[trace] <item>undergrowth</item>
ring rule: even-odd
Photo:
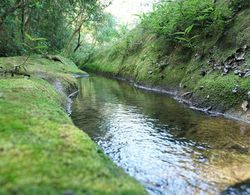
[[[165,37],[168,41],[185,46],[193,48],[197,47],[199,41],[208,37],[221,35],[223,31],[225,26],[229,20],[232,16],[232,11],[227,3],[217,3],[213,0],[207,0],[203,1],[199,0],[184,0],[179,1],[163,1],[160,3],[155,5],[154,11],[148,14],[143,14],[141,17],[141,23],[142,27],[151,32]]]

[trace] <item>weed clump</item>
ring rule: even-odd
[[[179,44],[189,47],[196,47],[197,43],[201,40],[205,38],[221,34],[224,30],[225,26],[232,16],[232,12],[230,9],[229,4],[220,3],[216,3],[216,1],[210,0],[203,1],[197,0],[188,0],[184,1],[183,0],[179,1],[164,1],[155,5],[153,12],[141,16],[142,23],[143,28],[147,29],[159,35],[165,36],[168,41]]]

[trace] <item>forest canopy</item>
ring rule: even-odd
[[[68,53],[78,49],[80,47],[82,39],[82,28],[92,28],[105,19],[105,15],[103,11],[104,8],[109,5],[109,1],[105,4],[97,0],[21,0],[1,0],[0,5],[0,56],[22,55],[28,52],[27,46],[27,42],[33,39],[42,38],[42,49],[46,48],[46,52],[60,52],[63,50]]]

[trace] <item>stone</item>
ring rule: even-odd
[[[227,57],[225,61],[217,62],[214,58],[210,58],[208,62],[208,64],[212,66],[213,70],[218,70],[220,71],[222,76],[225,75],[227,75],[231,70],[235,70],[234,73],[235,75],[239,75],[239,77],[244,77],[245,75],[250,76],[250,71],[243,70],[239,70],[238,66],[239,67],[243,65],[245,61],[245,56],[247,51],[247,45],[244,45],[244,46],[236,50],[236,52],[231,55],[228,57]]]
[[[153,71],[148,71],[149,76],[150,75],[153,74]]]
[[[233,89],[232,91],[233,93],[237,93],[238,92],[237,89]]]
[[[201,58],[201,55],[198,53],[195,54],[195,59],[198,60]]]
[[[200,73],[201,76],[205,76],[207,73],[207,71],[205,70],[201,70]]]
[[[233,90],[232,91],[233,93],[237,93],[239,90],[239,85],[235,85]]]
[[[244,44],[246,45],[243,45],[242,49],[244,50],[242,51],[246,51],[248,47],[248,45]]]
[[[187,92],[183,94],[182,97],[191,97],[193,93],[194,92]]]
[[[247,112],[248,110],[248,101],[245,100],[245,102],[244,100],[241,106],[243,110],[243,111]]]
[[[250,99],[250,92],[249,90],[247,94],[248,96]]]
[[[248,154],[249,151],[247,150],[249,149],[242,146],[239,144],[235,144],[230,147],[230,149],[232,149],[242,154]]]
[[[167,67],[167,64],[159,63],[157,63],[158,68],[162,71]]]
[[[242,78],[245,74],[245,72],[240,71],[238,75],[240,75],[238,76]]]
[[[249,70],[245,72],[244,77],[249,77],[250,75],[250,70]]]
[[[228,74],[229,70],[226,68],[223,69],[223,70],[225,74]]]
[[[235,75],[239,75],[240,71],[241,70],[235,70],[234,73]]]
[[[205,111],[206,112],[211,111],[212,110],[212,106],[210,106],[206,108]]]
[[[244,57],[246,53],[244,52],[236,54],[235,58],[237,62],[238,61],[242,61],[246,59]]]
[[[228,70],[232,69],[232,66],[227,65],[223,66],[226,67],[224,68]]]
[[[179,87],[184,89],[188,87],[184,84],[182,83],[181,83],[180,82]]]

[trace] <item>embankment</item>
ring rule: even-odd
[[[82,68],[97,72],[100,72],[134,81],[136,84],[145,86],[152,89],[164,90],[174,94],[177,98],[189,103],[193,106],[207,111],[220,112],[230,117],[245,121],[250,123],[250,111],[248,108],[250,100],[250,54],[249,50],[250,36],[250,9],[246,8],[238,13],[225,28],[224,33],[219,36],[212,36],[200,41],[199,47],[203,50],[187,48],[177,44],[171,44],[162,36],[158,36],[151,33],[139,26],[128,34],[126,38],[100,50],[88,64],[80,64]]]
[[[124,173],[121,169],[116,167],[103,153],[95,143],[83,132],[74,126],[70,118],[66,112],[65,105],[67,101],[67,95],[77,88],[76,81],[72,74],[77,73],[83,73],[70,61],[61,57],[51,57],[48,59],[37,56],[32,56],[27,62],[25,66],[26,72],[22,67],[19,72],[31,75],[29,77],[21,74],[11,77],[11,71],[15,65],[22,64],[26,57],[0,58],[0,65],[7,74],[0,75],[0,170],[0,194],[145,194],[144,189],[135,181]]]

